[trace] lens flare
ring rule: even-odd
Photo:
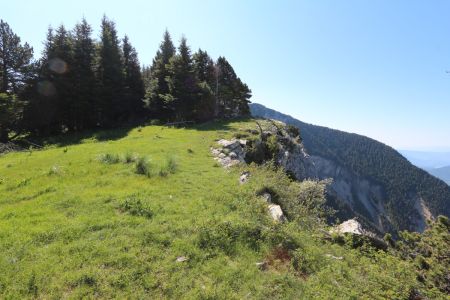
[[[66,62],[63,60],[59,58],[54,58],[50,60],[49,60],[48,64],[50,70],[58,74],[62,74],[66,72],[67,72],[68,67]]]
[[[39,82],[37,87],[38,91],[40,94],[48,97],[53,96],[56,94],[56,89],[54,85],[49,81],[42,81],[40,82]]]

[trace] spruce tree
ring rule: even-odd
[[[211,119],[215,116],[216,99],[215,98],[214,91],[217,83],[217,79],[215,67],[213,60],[209,56],[207,52],[200,49],[193,55],[193,63],[195,75],[199,83],[199,89],[200,89],[198,97],[197,105],[195,109],[196,113],[195,118],[200,121],[205,121]]]
[[[46,62],[46,66],[49,70],[48,78],[53,84],[56,90],[55,99],[55,103],[57,111],[55,123],[55,130],[65,131],[71,129],[73,122],[72,118],[73,116],[73,104],[75,101],[75,92],[73,84],[74,79],[73,66],[74,68],[73,53],[73,39],[71,33],[67,31],[65,27],[62,25],[56,29],[53,39],[52,47],[48,55]]]
[[[23,108],[26,103],[22,100],[24,91],[29,80],[32,76],[33,68],[32,58],[33,56],[33,49],[26,43],[22,46],[20,37],[15,34],[7,23],[0,19],[0,142],[4,143],[9,140],[9,133],[12,131],[19,131],[23,116]]]
[[[83,17],[81,22],[76,25],[74,31],[74,47],[73,64],[72,68],[73,72],[74,98],[71,109],[72,115],[72,122],[71,127],[75,130],[81,130],[85,128],[92,128],[95,124],[95,78],[94,68],[95,48],[94,42],[91,36],[92,32],[92,28]]]
[[[190,50],[187,44],[186,38],[183,37],[178,48],[179,53],[171,58],[168,68],[169,74],[166,78],[169,88],[169,92],[165,98],[166,104],[170,109],[172,117],[177,120],[192,120],[195,116],[196,101],[198,98],[198,82],[194,72]]]
[[[26,76],[29,71],[33,54],[33,49],[26,43],[22,45],[20,38],[15,34],[7,23],[0,19],[0,92],[4,93],[17,94],[23,86],[26,80]]]
[[[166,30],[164,34],[163,40],[150,68],[151,76],[144,100],[146,108],[150,111],[152,117],[159,119],[167,119],[170,115],[170,110],[166,105],[167,101],[167,97],[169,94],[169,88],[166,79],[169,74],[167,67],[169,61],[175,54],[175,48],[171,39],[170,33]]]
[[[216,64],[217,72],[217,91],[216,95],[219,111],[219,115],[226,118],[231,117],[246,115],[249,113],[248,103],[251,96],[251,91],[246,84],[243,83],[237,76],[234,70],[227,60],[223,57],[219,57]]]
[[[143,114],[143,102],[142,102],[145,92],[144,87],[144,83],[142,77],[140,66],[137,54],[135,48],[131,45],[127,36],[125,36],[123,40],[124,73],[124,96],[127,103],[130,115],[135,117]]]
[[[108,19],[104,16],[102,20],[101,29],[101,38],[98,56],[99,61],[97,70],[98,92],[97,96],[99,101],[97,108],[97,113],[99,117],[98,121],[101,126],[110,126],[128,118],[127,111],[123,109],[125,105],[123,95],[124,78],[122,56],[121,50],[114,22]]]

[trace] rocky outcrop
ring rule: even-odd
[[[332,232],[341,233],[339,234],[345,233],[349,233],[354,234],[361,235],[365,234],[362,226],[359,222],[354,219],[351,219],[346,221],[335,227],[332,231]]]
[[[246,144],[246,140],[240,140],[236,139],[228,140],[222,139],[217,142],[218,147],[212,147],[211,152],[213,155],[215,160],[217,160],[223,167],[228,168],[243,162],[245,162],[245,153],[244,148]]]
[[[386,250],[388,246],[386,242],[379,238],[377,235],[370,231],[363,228],[362,224],[355,219],[350,219],[336,226],[330,230],[330,234],[344,235],[349,234],[355,237],[358,237],[357,240],[362,243],[354,243],[354,245],[358,245],[358,244],[362,245],[364,239],[376,248]]]
[[[268,211],[270,215],[275,222],[282,222],[286,221],[286,218],[281,208],[281,206],[276,204],[272,203],[272,197],[270,193],[264,192],[261,196],[265,201],[268,205]]]

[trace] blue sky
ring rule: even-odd
[[[208,51],[215,58],[222,54],[230,61],[238,74],[253,90],[253,100],[307,122],[363,134],[400,149],[450,150],[450,74],[446,73],[450,68],[450,1],[381,1],[356,0],[336,1],[255,1],[224,0],[220,1],[85,1],[31,1],[15,0],[2,3],[0,17],[9,23],[15,32],[32,45],[39,57],[48,25],[57,26],[62,23],[70,28],[84,16],[93,26],[97,37],[101,17],[104,13],[115,21],[120,35],[127,34],[138,51],[141,63],[150,64],[164,31],[168,27],[176,43],[184,33],[194,51],[199,47]]]

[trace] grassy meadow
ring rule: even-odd
[[[405,299],[414,281],[414,274],[410,265],[394,259],[383,253],[364,255],[359,251],[325,241],[315,229],[303,227],[294,222],[275,224],[268,215],[266,205],[256,192],[267,186],[282,193],[289,178],[268,167],[246,166],[225,170],[214,161],[209,149],[217,139],[228,138],[243,128],[256,128],[252,119],[227,123],[212,123],[190,128],[170,128],[159,126],[148,126],[52,139],[43,149],[11,153],[0,156],[0,299],[78,299],[83,298],[182,299]],[[251,176],[248,183],[241,185],[238,179],[242,169],[250,170]],[[256,264],[263,261],[269,262],[264,271]]]

